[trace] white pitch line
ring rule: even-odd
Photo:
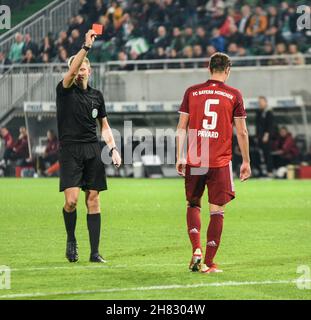
[[[18,268],[12,268],[11,271],[14,272],[23,272],[40,271],[61,270],[69,270],[82,269],[80,270],[89,269],[111,269],[141,267],[153,267],[174,266],[183,266],[187,267],[188,265],[185,263],[174,263],[164,264],[158,263],[160,264],[145,264],[127,265],[123,264],[117,265],[107,265],[79,266],[75,265],[52,267],[40,267]],[[222,263],[219,265],[228,265],[232,263],[230,263]]]
[[[78,291],[56,292],[43,292],[14,294],[0,295],[0,299],[28,298],[44,297],[53,296],[78,295],[82,295],[104,293],[128,292],[147,291],[167,290],[182,289],[188,289],[208,287],[218,287],[241,286],[268,285],[291,284],[296,284],[300,282],[297,280],[267,280],[265,281],[249,281],[239,282],[231,281],[225,282],[203,283],[198,284],[178,285],[162,285],[146,287],[122,288],[99,289],[95,290],[82,290]],[[311,278],[310,280],[304,280],[302,283],[311,282]],[[208,276],[207,274],[202,276]]]

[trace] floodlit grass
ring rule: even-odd
[[[311,266],[311,181],[283,181],[253,180],[243,183],[236,181],[237,198],[226,207],[223,237],[217,260],[220,267],[225,271],[221,274],[204,275],[197,273],[191,273],[187,270],[191,251],[186,229],[184,188],[182,179],[141,180],[127,179],[109,179],[109,190],[101,194],[102,210],[102,223],[101,252],[108,262],[105,266],[89,264],[89,246],[83,193],[81,193],[78,209],[77,237],[79,245],[80,261],[76,264],[69,264],[64,257],[66,237],[62,214],[63,196],[58,190],[58,179],[0,179],[0,264],[11,267],[11,290],[0,290],[0,299],[11,298],[36,299],[311,299],[311,290],[298,290],[295,280],[303,275],[296,272],[299,265]],[[204,199],[202,211],[202,240],[204,240],[208,221],[207,198]]]

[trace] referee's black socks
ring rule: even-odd
[[[75,209],[73,212],[66,212],[64,208],[63,209],[63,213],[65,225],[67,233],[67,241],[76,241],[75,234],[75,230],[77,217],[77,213]]]
[[[101,217],[100,213],[95,213],[93,214],[87,214],[87,223],[88,227],[89,235],[91,250],[91,256],[99,253],[100,230],[101,228]]]

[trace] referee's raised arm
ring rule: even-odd
[[[89,49],[91,49],[96,37],[96,33],[94,30],[90,30],[86,33],[85,38],[85,43],[81,50],[76,54],[74,58],[69,67],[69,69],[65,75],[63,81],[63,88],[67,88],[71,87],[78,72],[87,54]]]

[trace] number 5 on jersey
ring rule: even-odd
[[[213,130],[216,128],[217,122],[217,113],[213,111],[210,111],[210,106],[213,105],[218,105],[219,103],[219,99],[207,99],[205,103],[205,111],[204,109],[205,116],[213,118],[212,119],[210,124],[209,124],[207,119],[204,119],[203,122],[203,128],[207,130]]]

